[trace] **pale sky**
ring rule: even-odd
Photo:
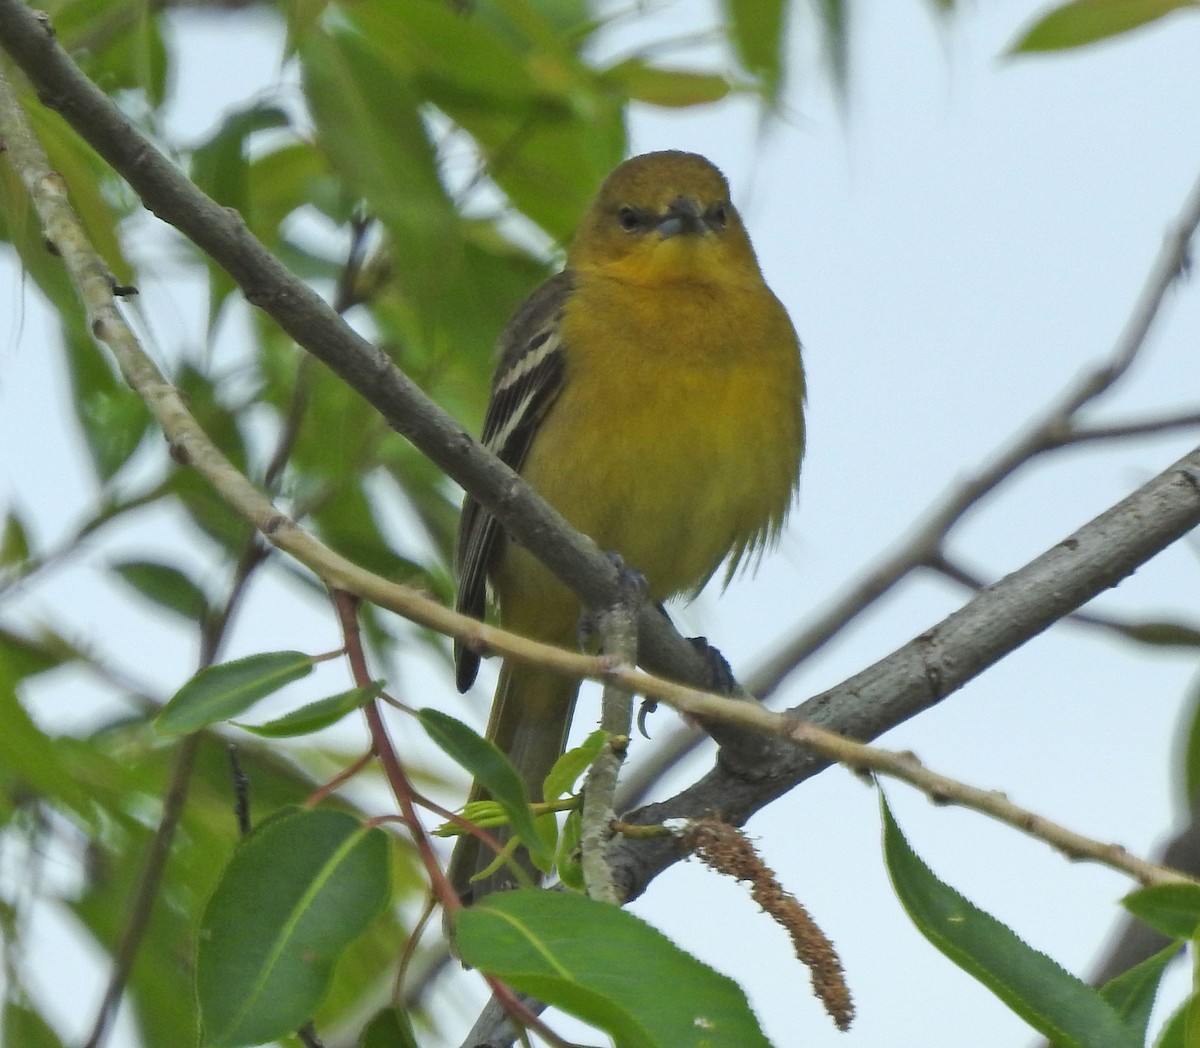
[[[860,5],[847,115],[833,105],[797,17],[786,112],[761,138],[754,106],[740,100],[692,113],[634,112],[633,152],[676,147],[705,153],[729,175],[769,281],[790,311],[803,341],[810,384],[809,442],[800,503],[779,550],[754,577],[706,594],[679,615],[684,632],[703,632],[744,672],[880,560],[941,492],[986,462],[1081,370],[1102,360],[1120,332],[1162,239],[1200,170],[1200,107],[1194,93],[1200,20],[1183,16],[1119,41],[1068,55],[1006,61],[997,57],[1034,9],[982,4],[940,28],[922,4]],[[773,1044],[955,1048],[1029,1045],[1030,1028],[917,934],[891,892],[881,860],[876,794],[848,773],[833,769],[771,806],[748,826],[766,859],[839,947],[859,1014],[851,1032],[839,1036],[814,1000],[784,934],[754,909],[744,890],[687,862],[658,879],[634,911],[745,986]],[[1174,733],[1197,667],[1194,655],[1145,651],[1083,627],[1056,626],[941,705],[886,736],[885,746],[915,751],[931,768],[991,789],[1082,832],[1149,854],[1178,818]],[[974,814],[934,806],[895,783],[887,791],[911,844],[941,877],[1075,973],[1085,975],[1133,883],[1111,872],[1066,861],[1042,845]],[[1058,455],[1023,473],[973,513],[951,545],[967,566],[991,578],[1015,569],[1167,466],[1200,439],[1197,433]],[[0,496],[14,491],[45,542],[65,532],[93,494],[79,477],[79,447],[61,447],[67,394],[41,303],[12,289],[0,350]],[[199,139],[224,110],[278,80],[262,18],[177,18],[183,67],[172,124]],[[922,578],[894,593],[790,680],[781,700],[790,706],[883,656],[961,604],[964,595],[947,583]],[[1195,405],[1200,382],[1200,295],[1189,285],[1173,296],[1138,365],[1095,416],[1121,420]],[[95,565],[119,553],[177,549],[160,519],[106,547],[20,609],[26,614],[67,597],[110,629],[114,614],[152,635],[140,673],[168,690],[195,662],[190,638],[163,630],[150,611],[120,609],[95,582]],[[1096,603],[1112,615],[1197,620],[1198,545],[1184,541]],[[288,646],[320,651],[337,645],[333,619],[302,609],[280,615],[291,591],[265,586],[245,612],[233,654]],[[92,1018],[99,981],[61,979],[62,963],[82,949],[45,915],[43,992],[62,1003],[65,1031],[76,1039]],[[193,290],[160,280],[142,290],[156,351],[170,363],[203,329]],[[90,689],[77,681],[36,696],[36,713],[53,725],[91,723]],[[461,700],[443,672],[417,677],[427,699],[482,725],[489,693],[482,684]],[[479,978],[467,973],[440,987],[448,1034],[462,1036],[455,1011],[484,996]],[[658,36],[681,32],[704,6],[679,2],[660,14]],[[697,758],[671,780],[680,787],[706,768],[711,756]],[[580,734],[591,729],[597,703],[585,697],[576,720]],[[1176,1004],[1186,980],[1178,973],[1165,995]],[[653,729],[665,732],[674,714],[659,711]],[[111,1048],[135,1048],[126,1027]],[[611,39],[614,54],[642,40]]]

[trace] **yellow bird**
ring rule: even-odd
[[[631,158],[611,172],[581,222],[561,273],[544,283],[520,306],[497,342],[499,358],[481,440],[576,528],[645,576],[650,600],[695,594],[727,560],[726,580],[777,537],[795,496],[804,442],[804,381],[797,335],[784,307],[768,288],[724,177],[707,159],[687,152],[663,151]],[[507,539],[497,521],[469,495],[464,502],[457,547],[458,611],[482,618],[491,586],[503,628],[556,645],[576,645],[580,601],[527,550]],[[563,750],[579,685],[568,679],[507,661],[501,669],[487,735],[509,755],[536,801],[542,798],[542,781]],[[494,859],[472,837],[461,837],[452,860],[451,879],[466,902],[474,894],[468,879]],[[456,645],[457,685],[465,691],[476,677],[480,656]],[[496,887],[474,885],[476,897]]]

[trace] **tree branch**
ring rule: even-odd
[[[800,723],[791,734],[793,738],[812,747],[828,757],[856,771],[867,770],[901,780],[921,790],[935,803],[961,806],[990,816],[1059,850],[1069,859],[1093,861],[1134,878],[1144,886],[1173,883],[1200,884],[1196,879],[1178,870],[1147,861],[1131,854],[1122,846],[1089,838],[1015,804],[999,791],[982,789],[931,771],[912,753],[891,751],[865,745],[807,723]]]
[[[1200,522],[1200,447],[1018,571],[982,590],[961,609],[864,671],[781,715],[754,707],[742,715],[747,726],[752,721],[774,731],[777,717],[804,720],[865,742],[935,704],[1020,645],[1120,580]],[[694,819],[716,814],[739,826],[756,811],[829,765],[829,759],[773,739],[760,738],[756,761],[733,764],[722,754],[712,771],[672,799],[645,807],[625,818],[633,823],[659,823],[671,818]],[[656,875],[680,856],[671,840],[616,841],[609,851],[616,881],[627,899],[639,895]],[[715,717],[720,713],[696,708],[683,697],[663,695],[664,699],[687,713]]]
[[[46,16],[27,7],[21,0],[0,0],[0,44],[21,68],[44,103],[61,114],[133,188],[151,211],[188,237],[235,280],[249,303],[263,310],[306,350],[321,360],[370,403],[390,425],[481,502],[521,544],[530,549],[578,595],[584,607],[610,607],[622,598],[622,584],[617,570],[592,541],[574,531],[511,470],[475,441],[456,420],[427,398],[382,351],[354,331],[314,290],[292,274],[256,239],[238,214],[207,197],[127,119],[58,46]],[[706,680],[707,664],[653,606],[642,606],[639,616],[639,648],[645,663],[664,675],[701,684]]]

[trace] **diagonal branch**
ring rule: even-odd
[[[623,598],[619,572],[591,540],[574,531],[510,469],[494,457],[404,375],[384,352],[354,331],[313,289],[295,276],[256,239],[238,214],[207,197],[125,117],[56,43],[48,18],[19,0],[0,0],[0,44],[21,68],[44,103],[61,114],[132,187],[151,211],[184,234],[232,277],[251,304],[263,310],[302,347],[327,365],[375,408],[390,425],[481,502],[521,544],[530,549],[579,596],[584,607],[610,607]],[[645,663],[664,675],[701,684],[706,680],[707,665],[653,606],[643,606],[639,615],[639,648]]]
[[[624,688],[656,695],[684,712],[737,725],[713,770],[674,799],[642,810],[629,818],[639,823],[717,815],[736,824],[826,766],[829,760],[767,734],[801,717],[859,739],[868,739],[938,702],[1019,645],[1121,579],[1200,522],[1200,448],[1025,567],[978,594],[967,606],[865,671],[787,714],[774,714],[754,704],[733,702],[573,654],[527,643],[463,618],[404,588],[369,575],[322,546],[281,514],[211,446],[179,398],[132,340],[112,302],[106,274],[86,259],[78,281],[96,336],[111,345],[129,382],[147,399],[171,441],[229,502],[276,544],[310,566],[330,585],[350,590],[434,628],[570,673],[604,677]],[[383,356],[341,325],[336,315],[248,237],[239,221],[221,208],[213,215],[202,197],[200,214],[217,224],[201,238],[216,245],[243,273],[248,294],[340,365],[336,368],[365,392],[405,432],[440,464],[453,463],[454,475],[494,501],[502,518],[538,548],[555,549],[550,566],[591,563],[586,543],[575,542],[511,474],[507,474],[440,412],[417,394]],[[45,91],[59,83],[56,101],[68,115],[84,124],[94,116],[101,129],[92,140],[112,153],[166,211],[182,207],[172,194],[193,192],[186,180],[152,152],[100,95],[105,110],[95,114],[76,97],[64,102],[78,74],[32,15],[15,0],[0,0],[0,42],[12,48]],[[679,857],[672,842],[660,839],[620,840],[608,849],[617,884],[625,898],[639,894],[656,874]],[[612,564],[598,556],[595,575],[579,585],[602,605],[607,578],[619,586]],[[68,233],[52,227],[50,237],[69,266],[75,264]],[[115,118],[122,145],[116,149],[104,136]],[[147,182],[143,175],[158,162],[164,169]],[[183,207],[190,224],[197,216]]]
[[[1200,412],[1186,411],[1106,426],[1080,424],[1077,418],[1083,409],[1112,388],[1135,362],[1170,289],[1188,273],[1190,245],[1200,224],[1200,180],[1194,186],[1152,266],[1130,318],[1107,359],[1086,371],[1031,423],[1013,437],[1009,446],[973,477],[946,492],[894,552],[856,582],[834,604],[767,658],[743,683],[750,693],[765,701],[779,689],[788,676],[879,599],[916,570],[926,567],[941,571],[948,559],[945,554],[946,538],[969,511],[1032,460],[1047,453],[1082,444],[1149,435],[1200,426]],[[625,782],[625,794],[638,804],[656,780],[706,741],[705,733],[684,725],[660,743],[651,760]]]
[[[745,723],[779,717],[811,720],[814,724],[865,742],[936,704],[1010,652],[1117,582],[1200,523],[1200,451],[1199,447],[1126,498],[1023,567],[981,591],[961,609],[862,672],[781,715],[752,706],[743,716]],[[721,758],[703,778],[670,800],[644,807],[626,818],[632,823],[659,823],[672,818],[696,819],[717,813],[734,824],[744,823],[753,813],[828,766],[830,760],[779,741],[759,737],[757,760],[751,763],[748,743],[744,761],[735,766]],[[679,858],[675,843],[661,839],[616,842],[609,852],[615,878],[628,899],[641,893],[656,874]],[[666,695],[663,699],[691,714],[716,715]]]

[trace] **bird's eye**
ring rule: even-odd
[[[708,208],[707,217],[711,225],[717,228],[724,228],[727,222],[727,211],[726,206],[722,203],[717,203]]]
[[[622,228],[629,232],[636,230],[641,224],[640,215],[632,208],[627,206],[621,208],[618,212],[618,220]]]

